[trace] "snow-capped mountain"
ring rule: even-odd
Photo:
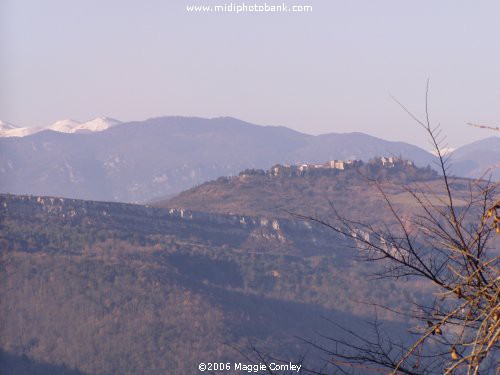
[[[0,120],[0,131],[6,131],[18,128],[18,127],[10,123],[6,122]]]
[[[82,124],[80,124],[73,129],[75,133],[84,132],[97,132],[102,131],[117,125],[121,124],[121,122],[115,119],[110,118],[106,117],[99,117],[92,120]]]
[[[41,130],[41,128],[35,128],[19,127],[10,123],[6,122],[0,120],[0,137],[23,137],[28,135],[33,134]]]
[[[121,123],[121,122],[115,119],[110,118],[106,117],[99,117],[84,123],[79,122],[71,119],[67,119],[58,121],[46,128],[55,131],[67,133],[79,133],[96,132],[103,131],[107,129],[117,125]]]
[[[452,153],[456,150],[456,148],[450,147],[444,147],[440,149],[442,157],[448,155]],[[429,151],[429,152],[436,156],[438,156],[437,152],[434,150]]]
[[[80,125],[81,125],[81,123],[77,121],[70,119],[65,119],[57,121],[56,122],[46,128],[47,129],[59,132],[68,133],[75,133],[74,129]]]
[[[99,117],[83,123],[75,120],[69,119],[60,120],[46,127],[19,127],[10,123],[6,122],[0,120],[0,137],[22,137],[36,133],[45,130],[49,130],[66,133],[81,133],[100,132],[122,123],[118,120],[106,117]]]

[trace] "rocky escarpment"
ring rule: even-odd
[[[86,201],[51,197],[30,196],[0,195],[1,220],[13,219],[25,222],[44,222],[69,226],[122,231],[128,229],[136,234],[149,235],[159,234],[166,235],[170,234],[183,239],[195,238],[199,241],[215,246],[247,247],[258,248],[262,251],[277,251],[291,254],[298,253],[302,255],[331,254],[335,257],[335,248],[345,247],[347,239],[337,235],[331,230],[323,226],[307,221],[292,219],[222,214],[196,211],[179,208],[162,208],[139,205],[107,202]]]

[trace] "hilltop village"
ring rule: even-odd
[[[296,177],[314,174],[329,174],[332,172],[336,173],[340,171],[351,170],[363,167],[371,167],[378,170],[387,168],[404,169],[408,167],[414,167],[414,162],[400,157],[391,156],[387,157],[382,157],[374,158],[365,163],[361,160],[356,159],[348,160],[331,160],[324,163],[299,164],[295,165],[285,165],[277,164],[273,166],[267,171],[256,169],[247,169],[239,173],[239,177],[258,175],[267,175],[273,177]]]

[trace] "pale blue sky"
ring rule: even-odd
[[[392,93],[418,115],[423,115],[426,78],[431,78],[430,104],[432,119],[442,124],[452,146],[458,146],[493,134],[466,126],[469,121],[500,126],[500,1],[426,0],[284,0],[287,5],[313,5],[313,13],[259,14],[187,13],[187,4],[228,4],[232,1],[182,0],[143,1],[117,0],[0,0],[0,119],[22,126],[46,125],[60,119],[71,118],[82,121],[104,115],[123,120],[136,120],[165,115],[179,115],[208,117],[231,116],[259,124],[284,125],[309,134],[358,131],[393,140],[403,140],[426,147],[425,136],[388,96]],[[254,0],[250,2],[264,5],[265,1]]]

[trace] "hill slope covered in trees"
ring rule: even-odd
[[[372,308],[356,301],[377,299],[394,305],[406,298],[419,299],[425,289],[403,293],[393,281],[374,288],[367,276],[370,271],[365,264],[355,261],[357,250],[349,240],[334,236],[323,228],[292,219],[242,215],[226,215],[194,211],[44,197],[2,195],[0,199],[1,210],[1,258],[2,266],[0,296],[0,348],[4,353],[0,358],[0,369],[17,374],[28,368],[35,368],[46,374],[55,369],[62,374],[163,373],[192,374],[200,361],[244,361],[238,350],[248,353],[249,343],[281,358],[295,359],[309,349],[297,336],[308,337],[335,329],[324,317],[328,317],[347,325],[358,325],[373,313]],[[404,324],[399,318],[385,314],[386,326]]]

